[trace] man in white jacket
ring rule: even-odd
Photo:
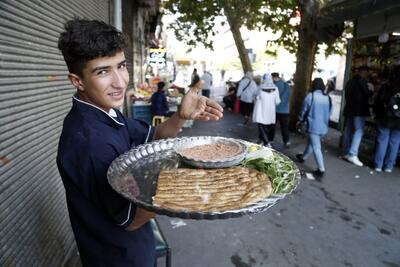
[[[244,124],[246,125],[248,122],[252,112],[253,112],[254,104],[253,104],[255,96],[256,96],[259,90],[257,83],[253,79],[253,77],[252,72],[247,72],[243,78],[239,81],[237,93],[237,97],[239,98],[240,104],[240,112],[244,117]]]
[[[210,95],[213,83],[213,79],[212,74],[208,71],[205,70],[201,78],[201,81],[202,79],[204,83],[203,86],[202,91],[202,95],[207,97],[208,99],[210,96]]]
[[[263,83],[259,86],[260,89],[255,101],[255,104],[252,118],[254,122],[258,124],[259,134],[259,139],[262,141],[263,145],[271,147],[271,142],[273,141],[275,133],[276,115],[276,106],[281,102],[278,91],[272,80],[270,74],[267,74],[265,79]]]

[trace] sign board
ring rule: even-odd
[[[167,49],[165,48],[150,48],[149,53],[149,55],[148,64],[159,69],[166,67],[166,57]]]

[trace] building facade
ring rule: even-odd
[[[70,108],[75,90],[67,79],[68,71],[62,56],[57,47],[59,33],[63,31],[63,25],[66,21],[75,17],[101,20],[111,24],[115,24],[114,9],[116,0],[1,0],[0,6],[0,194],[0,266],[63,266],[76,247],[68,216],[63,185],[56,166],[56,153],[63,120]],[[128,38],[129,45],[126,54],[131,78],[129,88],[133,88],[135,83],[143,80],[143,65],[151,29],[150,24],[154,22],[159,3],[155,0],[141,1],[121,0],[122,30]]]

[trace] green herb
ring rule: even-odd
[[[288,159],[286,159],[275,152],[273,159],[267,158],[259,158],[249,159],[242,161],[241,165],[248,168],[252,168],[264,173],[268,175],[272,183],[273,193],[277,194],[282,193],[287,193],[291,191],[295,186],[297,182],[297,178],[298,172],[293,162]]]

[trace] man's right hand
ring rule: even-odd
[[[136,210],[135,216],[133,222],[126,228],[124,228],[128,231],[134,231],[136,230],[146,223],[151,219],[155,217],[156,214],[152,212],[150,212],[144,209],[138,207]]]

